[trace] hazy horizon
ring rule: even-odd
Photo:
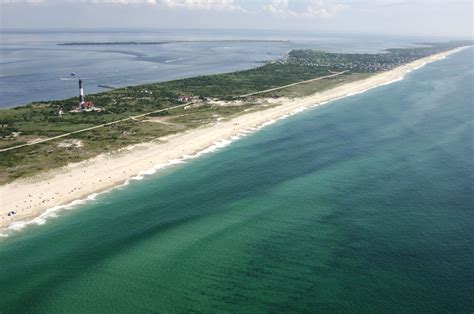
[[[173,27],[168,28],[164,27],[146,28],[134,27],[126,28],[114,27],[74,28],[50,28],[46,27],[40,28],[15,27],[9,28],[0,27],[0,33],[8,34],[9,33],[15,34],[28,33],[116,33],[152,33],[172,31],[177,31],[177,32],[190,30],[194,31],[235,32],[244,32],[257,31],[263,33],[267,32],[270,33],[282,32],[282,34],[286,34],[297,33],[302,35],[339,36],[343,37],[356,35],[362,37],[369,37],[376,38],[380,37],[401,38],[417,40],[474,40],[474,36],[450,35],[444,35],[428,34],[424,35],[396,34],[389,34],[373,32],[361,32],[339,31],[315,31],[300,29],[284,30],[286,29],[244,28],[218,28],[214,27],[204,28],[177,28]],[[245,36],[240,38],[234,38],[237,40],[247,38]]]
[[[211,29],[276,31],[281,30],[313,33],[356,34],[448,38],[460,38],[467,39],[473,37],[472,20],[472,1],[460,0],[455,1],[441,0],[358,0],[354,1],[342,0],[335,1],[309,0],[263,0],[259,1],[243,0],[82,0],[76,1],[62,0],[0,0],[1,31],[27,30],[64,31],[89,31],[97,29],[120,30],[200,29],[207,30]]]

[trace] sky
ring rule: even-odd
[[[319,32],[378,34],[465,38],[473,38],[473,0],[0,0],[1,29],[23,28],[30,29],[58,29],[141,28],[158,29],[162,28],[243,29],[301,30]]]

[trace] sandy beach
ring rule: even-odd
[[[241,115],[231,120],[219,122],[164,138],[154,142],[137,145],[123,149],[116,153],[101,155],[89,160],[69,165],[60,169],[42,174],[33,178],[22,179],[0,187],[0,235],[4,231],[19,229],[29,223],[43,224],[46,217],[65,207],[74,205],[76,200],[90,198],[95,194],[125,183],[132,178],[139,179],[143,175],[153,173],[171,164],[180,163],[189,158],[194,158],[201,154],[227,144],[244,133],[254,131],[281,118],[297,113],[307,108],[326,104],[331,101],[365,91],[372,88],[402,79],[405,74],[421,67],[427,63],[441,59],[462,49],[462,48],[430,56],[410,63],[389,71],[380,73],[369,78],[347,84],[303,98],[285,99],[278,99],[278,106]],[[7,213],[14,210],[17,214],[9,217]]]

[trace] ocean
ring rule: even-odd
[[[473,49],[469,48],[410,73],[403,80],[320,106],[276,122],[213,152],[115,189],[73,209],[63,211],[43,225],[33,225],[0,240],[0,312],[5,313],[202,312],[433,313],[472,313],[474,309],[474,190]]]
[[[86,94],[107,91],[103,86],[121,87],[203,75],[237,71],[253,68],[271,60],[279,59],[293,49],[315,49],[340,52],[373,53],[389,48],[414,46],[415,43],[442,40],[438,38],[421,38],[342,35],[287,31],[223,30],[102,30],[90,31],[0,30],[0,108],[12,107],[36,101],[44,101],[74,97],[78,95],[77,77],[82,77]],[[168,42],[160,45],[63,46],[58,44],[74,42],[131,42]],[[70,77],[72,72],[77,73],[76,77]]]

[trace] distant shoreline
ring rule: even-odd
[[[290,40],[259,40],[244,39],[240,40],[187,40],[165,41],[126,41],[104,42],[72,42],[58,43],[57,46],[98,46],[121,45],[159,45],[175,43],[234,43],[255,43],[282,42],[290,42]]]
[[[188,159],[198,157],[204,153],[212,151],[229,143],[245,134],[255,131],[278,120],[298,113],[308,108],[322,105],[332,101],[364,92],[373,88],[401,80],[407,73],[420,68],[428,63],[442,59],[448,55],[459,51],[464,48],[457,48],[452,50],[429,56],[367,78],[342,85],[310,96],[293,99],[283,98],[278,100],[277,106],[267,109],[242,115],[227,121],[223,121],[188,131],[161,138],[157,141],[124,148],[113,154],[105,154],[46,173],[34,178],[18,180],[0,187],[0,193],[3,199],[0,210],[0,235],[8,235],[11,231],[18,230],[29,224],[43,224],[48,217],[54,217],[56,212],[82,203],[86,200],[92,199],[99,193],[127,183],[131,180],[140,180],[145,174],[153,174],[158,170],[176,163],[183,163]],[[16,215],[8,217],[7,213],[12,210],[17,211]]]

